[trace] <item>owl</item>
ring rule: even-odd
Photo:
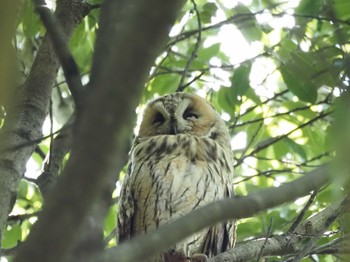
[[[144,234],[172,221],[216,200],[232,197],[233,193],[232,179],[233,173],[233,156],[230,147],[230,136],[224,122],[211,104],[204,99],[196,95],[185,93],[176,93],[163,96],[149,102],[144,111],[142,121],[130,152],[128,170],[122,185],[118,208],[118,241],[122,242],[129,239],[138,234]],[[152,262],[175,261],[205,261],[207,257],[211,257],[233,247],[235,240],[235,221],[231,221],[214,225],[190,236],[182,242],[176,244],[172,249],[153,259]]]

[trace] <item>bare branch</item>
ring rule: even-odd
[[[318,192],[316,189],[311,195],[308,201],[298,216],[295,220],[292,225],[289,229],[288,232],[289,232],[293,233],[301,222],[304,217],[304,216],[306,212],[309,208],[313,202],[315,198],[318,193]]]
[[[58,135],[54,139],[52,142],[52,149],[50,149],[50,156],[49,161],[45,164],[44,168],[44,172],[37,178],[35,182],[38,186],[45,199],[47,194],[53,189],[57,182],[59,169],[60,169],[64,158],[66,154],[70,151],[72,142],[72,138],[73,124],[74,118],[72,117],[65,125],[60,131]]]
[[[182,73],[181,77],[180,82],[176,91],[177,92],[182,92],[185,88],[188,85],[184,85],[184,82],[191,64],[194,60],[196,58],[201,41],[201,34],[202,28],[200,14],[197,7],[195,0],[191,0],[192,4],[193,4],[193,8],[196,14],[198,27],[197,39],[193,50],[191,55],[187,62],[185,67]]]
[[[68,40],[67,36],[64,32],[53,14],[50,9],[46,6],[44,1],[40,0],[33,0],[36,6],[36,10],[39,14],[42,21],[46,28],[48,34],[51,40],[51,42],[60,61],[69,88],[75,103],[76,108],[78,109],[82,106],[83,86],[80,77],[80,73],[77,65],[69,49],[68,44]]]
[[[331,112],[321,112],[318,116],[312,119],[305,123],[304,123],[288,132],[285,134],[269,139],[264,141],[254,149],[248,154],[243,156],[239,159],[235,165],[235,167],[239,166],[246,158],[254,155],[260,151],[265,149],[273,144],[278,142],[283,139],[287,137],[296,131],[310,125],[316,121],[325,117],[331,114]]]
[[[262,256],[282,256],[295,254],[300,251],[300,247],[298,244],[302,241],[304,241],[317,234],[329,226],[328,221],[333,220],[341,213],[341,207],[339,202],[338,202],[300,223],[295,230],[296,231],[280,235],[271,237],[267,239],[260,239],[246,242],[238,245],[234,248],[215,257],[209,260],[209,262],[219,262],[224,261],[228,262],[249,261],[256,258],[263,246]]]

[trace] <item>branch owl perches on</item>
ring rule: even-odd
[[[130,152],[129,167],[123,183],[119,202],[118,223],[118,241],[123,242],[138,234],[144,234],[189,213],[195,209],[217,200],[233,196],[232,178],[233,174],[233,157],[230,145],[230,136],[224,122],[211,104],[199,96],[185,93],[175,93],[158,98],[149,102],[144,111],[140,129]],[[158,257],[154,258],[153,262],[170,261],[205,261],[206,256],[212,257],[234,246],[236,226],[234,220],[225,223],[221,223],[196,233],[175,246],[170,250]]]

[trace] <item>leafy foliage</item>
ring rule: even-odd
[[[227,122],[232,136],[232,146],[235,158],[235,189],[237,195],[246,195],[265,188],[274,187],[295,179],[332,159],[334,155],[328,130],[332,127],[334,103],[349,85],[350,2],[346,0],[324,1],[301,0],[297,1],[250,1],[250,5],[236,4],[231,1],[210,1],[196,0],[187,2],[171,32],[169,41],[151,68],[148,81],[145,86],[140,108],[148,100],[157,96],[183,89],[187,92],[197,93],[209,99]],[[45,164],[50,142],[46,140],[39,144],[38,153],[34,154],[28,165],[28,171],[19,188],[16,203],[1,241],[2,249],[12,248],[25,239],[42,206],[42,197],[39,189],[35,184],[35,178]],[[239,222],[237,234],[240,241],[280,234],[287,231],[303,210],[305,218],[320,211],[336,198],[337,185],[333,184],[320,191],[311,205],[304,209],[308,198],[304,198]],[[37,16],[30,1],[23,1],[14,42],[22,75],[25,80],[43,35],[44,29]],[[82,74],[83,81],[88,83],[98,22],[99,10],[93,10],[76,29],[70,43],[71,50]],[[61,72],[59,72],[53,98],[53,130],[57,131],[70,116],[72,110],[64,110],[72,104],[69,92]],[[342,235],[339,225],[335,222],[320,239],[318,245],[325,245]],[[113,204],[105,220],[105,237],[109,236],[115,228],[117,207]],[[335,261],[333,254],[312,249],[307,255],[313,258],[302,261]],[[286,261],[286,256],[270,258],[264,261]],[[50,135],[50,118],[44,128],[45,134]],[[116,245],[111,237],[107,245]],[[185,79],[183,86],[179,86],[181,78]],[[34,177],[34,183],[28,181],[28,177]]]

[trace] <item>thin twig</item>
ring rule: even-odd
[[[181,86],[181,87],[182,92],[185,88],[189,86],[196,81],[201,78],[201,75],[202,77],[205,73],[204,71],[202,72],[198,75],[196,76],[188,82],[185,84]]]
[[[256,156],[254,157],[258,160],[265,161],[277,161],[283,165],[292,165],[298,167],[304,167],[315,168],[319,166],[319,164],[316,164],[312,165],[308,163],[310,163],[320,159],[324,157],[331,156],[331,153],[329,152],[324,152],[320,154],[313,157],[309,159],[307,159],[303,162],[299,163],[288,160],[279,159],[266,157],[260,156]]]
[[[270,238],[272,231],[273,217],[271,217],[269,224],[268,231],[266,235],[265,240],[260,250],[260,252],[256,261],[259,262],[261,258],[265,247],[269,238]]]
[[[246,154],[247,150],[251,147],[249,146],[252,146],[260,131],[264,123],[263,121],[260,121],[259,125],[256,129],[253,135],[248,144],[243,151],[241,155],[242,155],[242,156]]]
[[[5,148],[2,150],[0,150],[0,153],[6,151],[14,151],[24,147],[32,146],[35,144],[37,144],[44,140],[49,138],[53,135],[59,134],[65,128],[70,128],[74,125],[73,121],[71,121],[63,127],[49,135],[43,136],[37,139],[28,141],[9,147]]]
[[[304,217],[306,213],[306,212],[309,208],[313,202],[317,194],[318,194],[318,190],[316,190],[312,192],[308,201],[302,210],[293,223],[287,232],[290,233],[294,232],[294,231],[298,226]]]
[[[266,142],[259,145],[248,154],[240,158],[235,165],[235,167],[236,167],[242,163],[245,158],[246,160],[246,158],[254,155],[264,149],[265,149],[273,144],[274,144],[287,137],[296,131],[310,125],[318,120],[323,118],[331,114],[333,112],[331,111],[329,112],[321,112],[318,116],[299,126],[293,129],[285,134],[272,138],[267,141]]]
[[[40,212],[40,211],[32,213],[28,213],[17,215],[11,215],[8,217],[7,224],[13,223],[16,222],[21,222],[25,220],[30,218],[39,216]]]
[[[325,104],[327,102],[325,101],[318,102],[318,103],[301,107],[298,107],[286,112],[278,113],[277,113],[274,115],[272,115],[247,121],[243,123],[232,125],[231,124],[230,128],[235,128],[244,126],[250,124],[262,121],[262,120],[274,118],[280,117],[285,115],[289,115],[292,113],[296,112],[310,109],[312,106],[317,105]]]
[[[192,4],[193,4],[193,8],[196,14],[198,27],[197,40],[195,44],[194,48],[188,61],[184,69],[176,92],[181,92],[189,85],[184,85],[184,82],[191,64],[197,56],[197,55],[201,41],[201,37],[202,27],[201,23],[200,14],[197,7],[195,0],[191,0]]]
[[[275,17],[290,16],[297,18],[312,19],[318,20],[321,21],[325,21],[331,23],[339,23],[344,24],[350,26],[350,21],[349,21],[338,19],[334,17],[324,17],[307,14],[294,14],[283,12],[279,13],[271,13],[271,15]]]
[[[50,150],[49,154],[49,158],[48,162],[50,166],[52,162],[53,145],[53,138],[54,140],[53,131],[53,103],[51,98],[50,100],[49,111],[50,127],[50,146],[49,150]]]

